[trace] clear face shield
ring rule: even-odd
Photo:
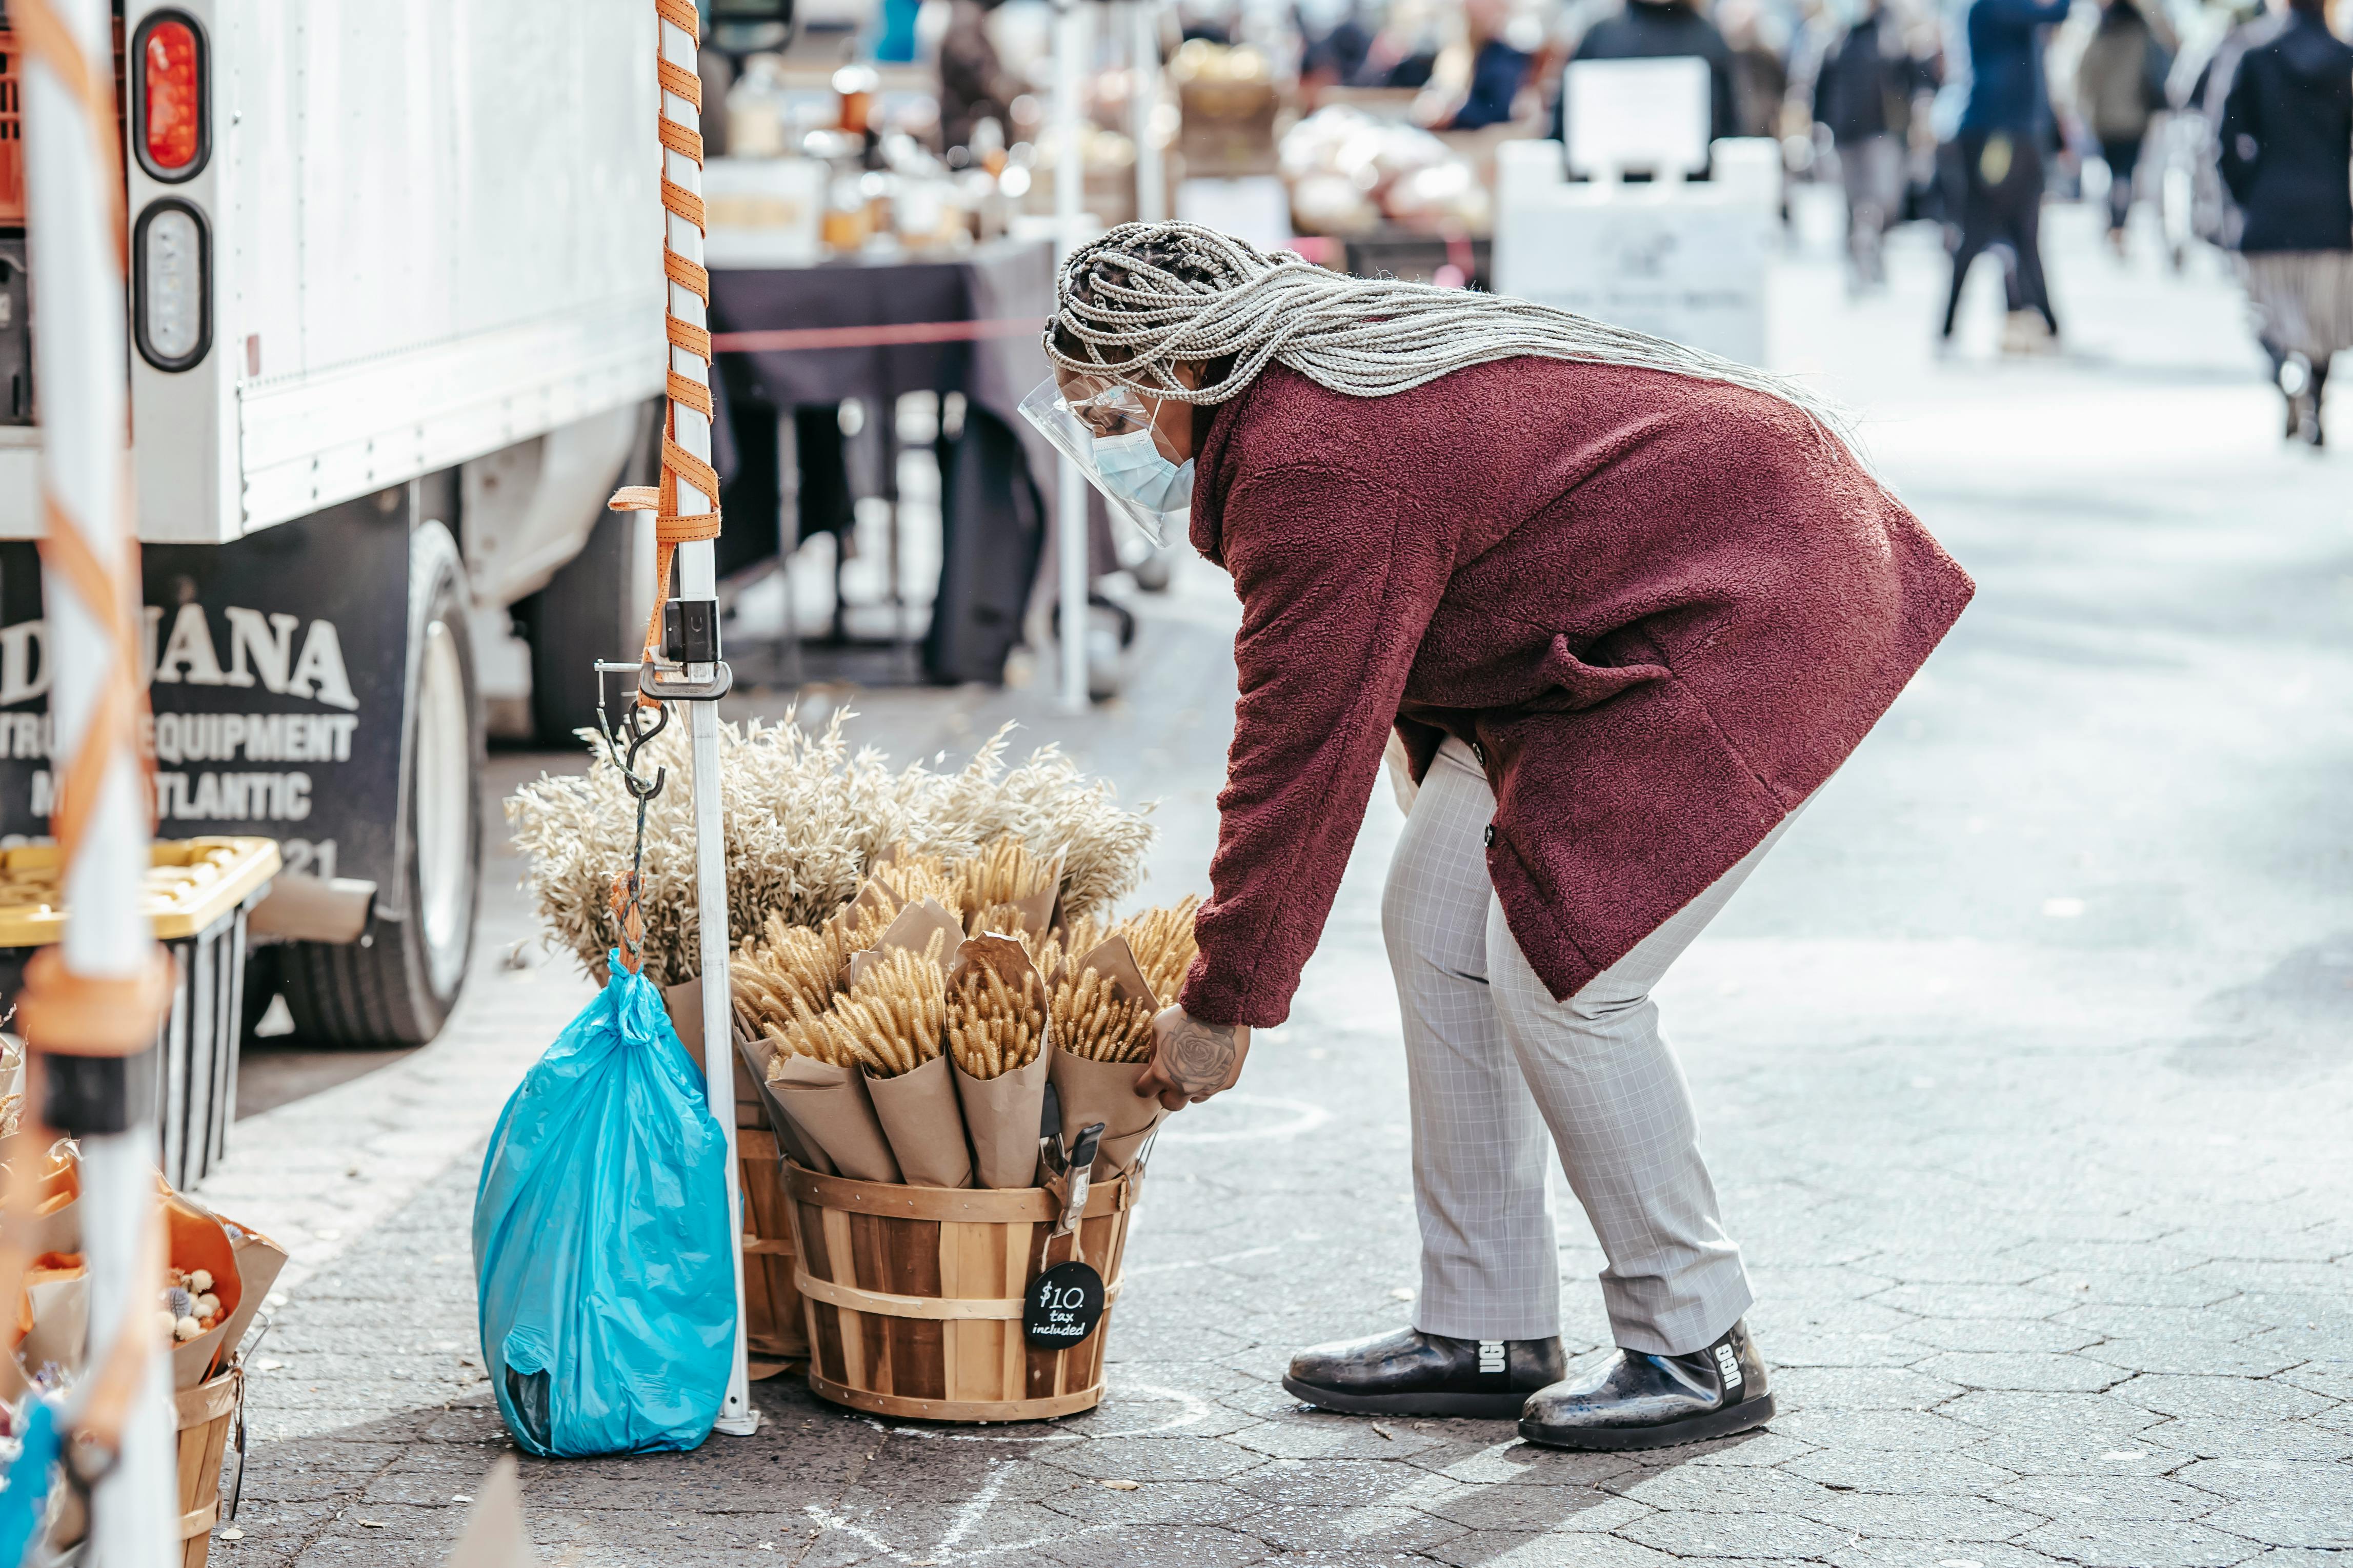
[[[1069,397],[1057,379],[1050,377],[1021,401],[1019,413],[1063,454],[1072,459],[1106,501],[1112,515],[1129,521],[1157,547],[1184,535],[1188,526],[1194,465],[1190,458],[1176,463],[1154,425],[1155,406],[1130,386],[1115,383],[1093,386],[1074,377]]]

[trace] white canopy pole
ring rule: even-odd
[[[1084,161],[1082,136],[1082,82],[1091,38],[1091,16],[1084,0],[1059,0],[1055,45],[1056,207],[1056,258],[1057,269],[1076,246],[1083,205]],[[1089,554],[1088,484],[1076,462],[1065,456],[1060,459],[1057,519],[1062,710],[1074,713],[1086,711],[1089,702],[1087,651]]]
[[[736,1306],[733,1371],[715,1429],[732,1436],[755,1432],[760,1416],[750,1404],[742,1254],[743,1205],[736,1147],[729,960],[729,918],[722,823],[718,721],[713,700],[685,701],[690,726],[692,803],[697,848],[697,885],[703,1031],[702,1050],[709,1108],[719,1122],[726,1143],[726,1189]],[[716,600],[713,545],[705,540],[681,542],[676,556],[681,600]],[[712,453],[710,421],[700,409],[673,397],[669,405],[678,444],[707,465]],[[664,14],[659,21],[661,57],[691,75],[696,70],[699,41],[691,27],[682,27]],[[700,267],[705,258],[702,227],[680,214],[665,211],[670,249]],[[708,329],[707,310],[701,296],[674,279],[668,284],[670,312],[692,326]],[[701,162],[666,146],[663,156],[668,179],[700,195]],[[706,360],[674,345],[668,353],[672,372],[702,384],[710,384]],[[691,131],[700,129],[696,104],[665,89],[660,109],[665,117]],[[678,510],[682,517],[716,510],[719,501],[681,479],[678,481]],[[716,671],[708,664],[687,666],[688,680],[709,680]]]
[[[154,1326],[160,1284],[160,1215],[154,1182],[155,1136],[127,1093],[137,1052],[152,1049],[167,988],[142,894],[150,858],[149,799],[133,741],[138,701],[132,638],[140,595],[128,485],[123,163],[116,129],[111,7],[102,0],[15,0],[11,21],[22,51],[30,262],[35,276],[34,368],[39,392],[47,536],[42,543],[58,805],[52,826],[63,847],[67,922],[60,945],[35,961],[19,1007],[27,1039],[79,1081],[80,1191],[89,1288],[87,1355],[72,1418],[86,1438],[114,1441],[119,1457],[93,1489],[88,1562],[97,1568],[164,1568],[179,1560],[176,1454],[168,1366]],[[114,1058],[112,1083],[97,1062],[69,1058]]]
[[[1136,218],[1143,223],[1165,222],[1168,216],[1165,161],[1155,145],[1155,117],[1159,101],[1162,78],[1159,47],[1158,7],[1155,0],[1132,0],[1128,5],[1132,62],[1132,132],[1136,156]]]

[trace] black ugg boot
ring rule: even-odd
[[[1519,1415],[1530,1394],[1560,1378],[1567,1365],[1559,1340],[1484,1341],[1461,1340],[1404,1329],[1378,1336],[1312,1347],[1294,1355],[1282,1387],[1304,1402],[1341,1412],[1511,1419]]]
[[[1725,1334],[1704,1350],[1671,1357],[1620,1351],[1594,1373],[1543,1389],[1529,1398],[1518,1426],[1523,1437],[1535,1444],[1575,1449],[1618,1450],[1666,1447],[1722,1436],[1764,1425],[1776,1414],[1765,1368],[1743,1323],[1737,1321]]]

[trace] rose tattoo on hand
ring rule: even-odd
[[[1249,1048],[1250,1032],[1248,1026],[1212,1024],[1190,1017],[1179,1006],[1169,1006],[1154,1018],[1155,1051],[1151,1065],[1135,1084],[1138,1096],[1155,1096],[1170,1110],[1206,1100],[1229,1088],[1237,1080]]]

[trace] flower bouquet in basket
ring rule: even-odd
[[[892,854],[837,915],[814,931],[776,921],[741,949],[732,970],[738,1036],[761,1040],[768,1052],[766,1084],[807,1164],[840,1174],[927,1186],[1013,1188],[1037,1185],[1045,1099],[1051,1084],[1065,1148],[1075,1147],[1082,1127],[1104,1124],[1095,1171],[1107,1175],[1130,1169],[1165,1111],[1133,1091],[1151,1056],[1153,1018],[1192,960],[1191,900],[1107,925],[1092,917],[1057,923],[1067,855],[1041,858],[1008,834],[964,860]]]
[[[148,1337],[151,1352],[169,1357],[177,1436],[178,1534],[191,1561],[201,1561],[204,1538],[220,1522],[222,1463],[242,1405],[248,1334],[288,1257],[277,1243],[173,1190],[158,1174],[161,1273],[153,1314],[134,1312],[121,1331]],[[46,1132],[11,1125],[0,1152],[0,1185],[7,1186],[6,1219],[15,1298],[0,1361],[0,1418],[20,1441],[33,1429],[37,1405],[57,1412],[121,1352],[123,1342],[90,1342],[90,1273],[83,1252],[79,1149],[70,1139],[39,1144]],[[49,1552],[64,1552],[83,1539],[88,1522],[81,1495],[59,1481],[46,1500],[20,1497],[6,1528],[21,1532],[37,1526]],[[238,1489],[231,1485],[227,1504],[233,1518]],[[9,1112],[22,1120],[22,1101]]]
[[[729,898],[733,1036],[789,1156],[819,1173],[943,1188],[1036,1185],[1044,1105],[1050,1085],[1066,1143],[1094,1121],[1105,1123],[1096,1173],[1129,1169],[1164,1113],[1132,1089],[1152,1054],[1151,1021],[1192,962],[1191,900],[1113,922],[1111,906],[1141,884],[1153,828],[1049,745],[1008,768],[1002,730],[957,773],[892,767],[877,752],[850,750],[839,715],[815,735],[793,723],[721,727],[721,769]],[[629,864],[638,809],[610,759],[593,751],[586,775],[536,780],[506,803],[518,846],[533,856],[527,881],[549,933],[596,973],[613,939],[608,900],[616,870]],[[698,968],[692,825],[685,791],[670,791],[649,803],[643,862],[644,972],[675,996]],[[638,766],[685,766],[684,742],[674,731],[656,739]]]

